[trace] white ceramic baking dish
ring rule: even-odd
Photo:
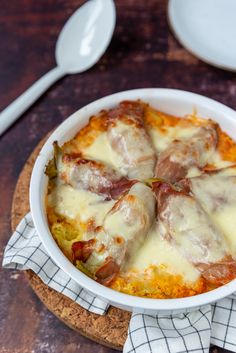
[[[150,299],[127,295],[113,290],[104,286],[89,278],[75,267],[63,254],[57,245],[52,236],[49,229],[45,209],[45,196],[48,180],[44,172],[48,160],[52,158],[53,153],[52,142],[58,140],[60,145],[69,140],[87,123],[90,117],[103,109],[108,109],[113,107],[123,100],[133,100],[140,99],[146,102],[164,112],[180,116],[190,113],[195,109],[200,117],[210,117],[219,123],[224,131],[236,139],[236,112],[222,104],[208,98],[189,92],[171,89],[152,89],[139,89],[121,92],[105,97],[94,102],[77,111],[62,123],[52,134],[44,145],[35,163],[32,174],[30,186],[30,205],[33,219],[36,229],[45,248],[57,265],[62,269],[78,283],[92,293],[97,295],[105,301],[117,307],[131,311],[136,311],[148,313],[154,313],[171,314],[179,312],[185,312],[204,305],[218,300],[233,293],[236,289],[236,280],[209,292],[191,297],[176,299]]]

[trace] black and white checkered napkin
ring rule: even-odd
[[[207,305],[198,310],[188,313],[169,316],[159,315],[150,315],[138,313],[133,313],[129,326],[128,337],[124,346],[124,353],[171,353],[194,352],[192,353],[209,352],[210,343],[235,352],[236,352],[236,295],[233,295],[212,305]],[[70,298],[89,311],[99,314],[105,314],[108,308],[108,304],[104,301],[88,293],[57,266],[48,255],[41,242],[35,230],[32,220],[31,215],[27,214],[21,222],[7,244],[4,254],[3,265],[6,268],[17,269],[22,270],[31,269],[50,287]]]
[[[138,313],[134,313],[131,318],[127,339],[124,348],[124,353],[181,353],[179,352],[207,353],[211,344],[236,352],[236,296],[232,295],[212,305],[207,305],[198,310],[188,313],[167,316],[161,315],[150,315]]]

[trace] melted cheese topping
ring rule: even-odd
[[[107,213],[113,206],[115,202],[114,200],[108,201],[104,201],[103,197],[89,191],[81,190],[77,190],[68,185],[59,184],[55,187],[51,193],[48,198],[48,204],[50,207],[54,207],[56,213],[62,216],[68,217],[69,219],[78,220],[78,222],[86,222],[92,219],[94,219],[97,225],[101,225]]]
[[[125,214],[122,208],[116,212],[109,215],[108,216],[105,221],[104,226],[108,234],[112,236],[121,236],[127,241],[131,238],[133,234],[137,232],[140,228],[140,219],[135,222],[129,223],[124,221]],[[129,206],[128,204],[126,208],[124,204],[124,207],[126,211]]]
[[[232,166],[225,168],[219,171],[218,174],[220,176],[236,176],[236,165],[232,165]]]
[[[211,216],[213,220],[218,226],[225,235],[228,240],[230,244],[230,252],[233,257],[236,258],[236,216],[235,218],[236,212],[236,204],[233,206],[225,206],[222,210],[212,213]]]
[[[143,234],[147,228],[149,228],[154,219],[155,199],[153,194],[150,188],[145,185],[140,183],[135,183],[137,184],[133,185],[129,192],[124,198],[121,203],[118,209],[110,213],[105,220],[104,225],[105,230],[112,236],[122,236],[125,240],[129,240],[132,236],[141,230]]]
[[[179,274],[188,282],[192,282],[196,281],[199,277],[199,273],[197,269],[191,264],[172,246],[165,240],[160,237],[158,230],[158,228],[154,225],[150,231],[144,244],[137,253],[132,256],[129,261],[126,265],[125,269],[127,272],[132,271],[139,272],[143,272],[151,266],[160,266],[164,268],[168,272],[172,274]]]
[[[199,177],[191,180],[192,189],[196,197],[200,202],[206,211],[211,217],[215,225],[217,225],[227,239],[230,245],[230,252],[235,258],[236,256],[236,185],[235,168],[228,168],[221,173]]]
[[[194,167],[189,168],[188,172],[186,176],[187,178],[191,178],[201,175],[201,173],[202,173],[200,169],[194,166]]]
[[[107,134],[103,132],[101,132],[89,146],[82,149],[84,156],[89,159],[96,159],[100,160],[100,161],[113,166],[116,167],[115,161],[115,157],[116,157],[114,152],[111,148],[107,138]]]
[[[223,159],[220,153],[216,150],[215,150],[213,154],[209,157],[208,164],[213,164],[215,169],[225,168],[230,166],[234,163],[230,161],[228,161]]]
[[[149,129],[149,133],[152,139],[153,144],[158,154],[159,153],[163,151],[175,140],[186,140],[190,138],[198,131],[199,127],[200,126],[186,126],[184,127],[180,125],[176,125],[176,126],[167,127],[163,129],[164,128]]]

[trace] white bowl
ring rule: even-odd
[[[30,186],[30,205],[34,223],[39,236],[45,248],[57,265],[79,284],[90,292],[97,295],[105,301],[117,307],[131,311],[137,311],[147,313],[155,313],[170,314],[189,311],[193,309],[218,300],[231,294],[236,290],[236,280],[209,292],[191,297],[176,299],[151,299],[138,297],[124,294],[106,287],[89,278],[75,267],[64,255],[54,240],[51,234],[48,226],[45,205],[45,196],[47,189],[48,177],[44,174],[45,166],[53,154],[52,142],[58,140],[60,145],[69,140],[86,124],[91,116],[98,113],[101,109],[108,109],[113,107],[123,100],[133,100],[140,99],[148,103],[152,106],[167,113],[180,116],[190,113],[195,109],[200,116],[205,117],[210,117],[219,123],[224,131],[225,131],[231,136],[236,138],[236,112],[222,104],[208,98],[192,93],[184,91],[169,89],[157,89],[140,89],[121,92],[105,97],[94,102],[77,111],[60,125],[52,134],[44,145],[35,163],[32,174]]]

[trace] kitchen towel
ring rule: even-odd
[[[236,352],[236,296],[232,295],[214,304],[205,306],[200,309],[187,313],[168,316],[162,315],[150,315],[139,313],[133,313],[129,326],[128,335],[124,348],[124,353],[178,353],[182,352],[205,353],[209,352],[210,344],[215,345],[231,351]]]

